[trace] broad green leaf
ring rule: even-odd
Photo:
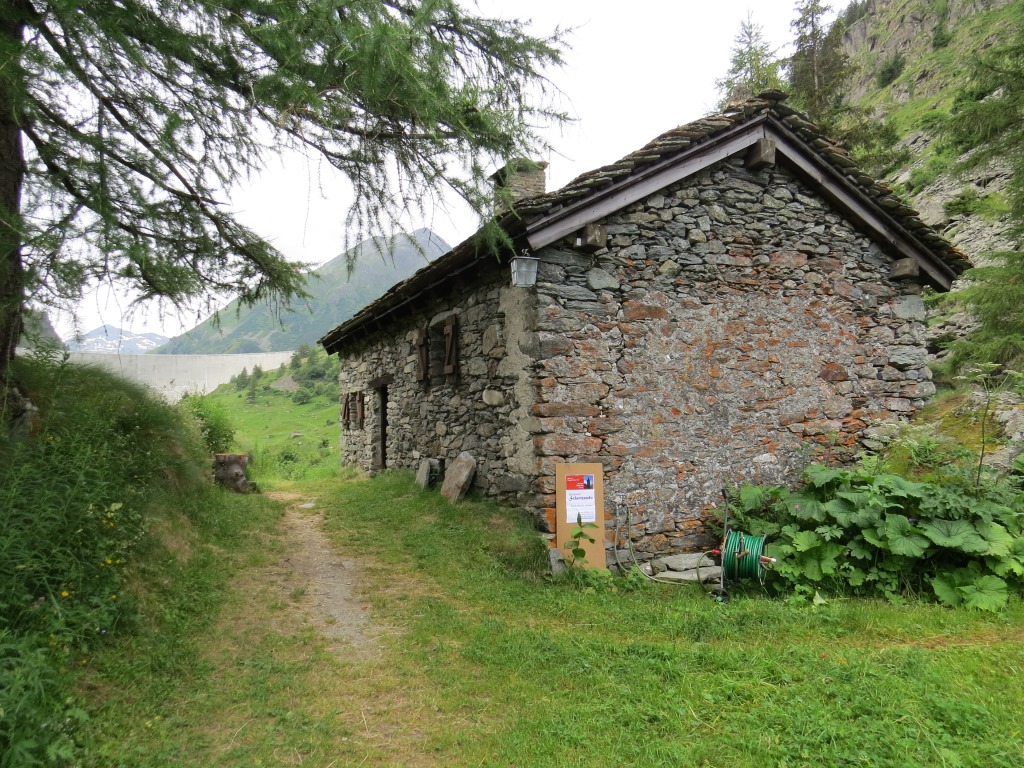
[[[819,582],[824,576],[819,559],[812,553],[804,553],[798,555],[796,559],[796,565],[806,578],[812,582]]]
[[[744,485],[739,490],[739,501],[743,510],[747,512],[752,512],[761,510],[772,500],[772,489],[768,487]]]
[[[839,558],[845,553],[845,547],[841,545],[833,543],[828,543],[814,551],[819,554],[821,568],[824,574],[829,575],[836,573],[839,565]]]
[[[861,532],[862,538],[869,544],[877,548],[887,548],[887,544],[884,533],[884,528],[866,527]]]
[[[793,539],[792,543],[794,548],[799,552],[803,552],[812,549],[822,543],[818,535],[812,531],[800,531]]]
[[[881,521],[881,516],[879,511],[870,507],[865,500],[864,506],[859,506],[852,519],[852,523],[856,526],[863,529],[877,526]]]
[[[916,528],[909,522],[908,518],[902,515],[891,514],[886,517],[885,530],[890,551],[896,554],[917,558],[924,554],[930,543],[926,537],[917,532]]]
[[[925,497],[926,489],[926,484],[914,482],[897,475],[882,475],[875,479],[875,487],[885,491],[886,495],[901,498],[911,498],[920,499]]]
[[[982,554],[1001,558],[1009,556],[1015,540],[1002,525],[992,522],[978,522],[977,527],[978,531],[985,542],[986,548]]]
[[[847,498],[838,498],[843,494],[838,494],[836,498],[829,501],[824,504],[825,511],[840,525],[845,528],[851,524],[857,512],[857,506]]]
[[[953,607],[960,605],[963,601],[963,596],[958,589],[955,577],[951,574],[940,574],[930,581],[937,597],[941,603]]]
[[[776,542],[769,542],[765,549],[767,556],[782,560],[788,557],[794,553],[794,548],[787,544]]]
[[[808,485],[817,488],[822,488],[838,480],[844,480],[848,478],[850,473],[845,470],[830,468],[823,465],[816,464],[812,464],[804,471],[803,476]]]
[[[1006,557],[990,560],[990,568],[1001,577],[1012,573],[1019,577],[1024,577],[1024,537],[1015,538]]]
[[[969,520],[955,520],[933,519],[922,521],[919,525],[920,530],[933,542],[939,546],[951,549],[957,549],[964,552],[977,554],[985,551],[989,546]]]
[[[813,597],[812,601],[813,605],[817,606],[826,605],[828,601],[816,590]]]
[[[864,540],[860,538],[856,538],[847,543],[847,548],[850,556],[859,559],[871,559],[874,555],[874,551],[866,546]]]
[[[1008,598],[1008,592],[1006,582],[997,576],[987,575],[979,578],[974,583],[960,587],[960,591],[964,596],[964,601],[967,606],[981,610],[996,612],[1006,606]]]
[[[846,550],[842,546],[829,543],[818,546],[811,550],[798,554],[796,561],[798,566],[809,580],[815,582],[821,580],[824,576],[836,573],[838,562],[838,557]]]
[[[793,494],[788,501],[788,507],[791,516],[799,520],[807,521],[822,522],[826,519],[827,515],[823,505],[819,500],[806,494]]]
[[[857,568],[850,568],[845,575],[847,581],[851,586],[856,587],[863,585],[866,580],[866,576],[865,572]]]

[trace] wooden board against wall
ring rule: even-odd
[[[582,464],[556,464],[556,543],[567,559],[572,560],[564,546],[571,537],[573,528],[577,526],[577,517],[582,515],[584,522],[592,522],[598,527],[586,529],[587,534],[593,538],[594,542],[581,541],[586,555],[586,568],[603,569],[607,567],[605,549],[605,520],[603,490],[603,465],[598,463]]]

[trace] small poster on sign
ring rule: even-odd
[[[574,474],[565,476],[566,488],[566,523],[576,523],[579,519],[584,523],[592,523],[597,521],[597,504],[595,484],[595,476],[591,474]]]

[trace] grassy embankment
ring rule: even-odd
[[[388,473],[372,481],[338,472],[313,444],[309,467],[284,462],[287,477],[256,466],[266,490],[315,502],[316,510],[292,510],[323,527],[342,557],[361,559],[351,581],[368,606],[367,651],[326,638],[310,600],[317,585],[295,579],[293,541],[280,521],[284,503],[262,496],[156,493],[144,509],[145,530],[117,595],[134,595],[115,632],[93,639],[88,628],[51,651],[68,697],[56,700],[74,759],[41,758],[38,764],[100,766],[479,766],[762,766],[766,765],[1019,766],[1024,712],[1024,608],[1018,598],[998,616],[921,604],[897,606],[870,601],[836,600],[815,607],[766,599],[755,590],[721,607],[692,589],[576,579],[552,582],[543,577],[545,558],[535,533],[519,513],[473,499],[455,506],[415,487],[406,473]],[[258,434],[262,451],[280,452],[330,418],[275,394],[251,404],[227,393],[242,409],[239,434]],[[85,597],[54,580],[46,606]],[[133,435],[137,413],[108,408],[122,432]],[[141,452],[155,434],[150,428],[145,440],[130,443]],[[30,765],[2,756],[0,765]]]
[[[743,766],[860,765],[883,766],[1017,766],[1022,760],[1024,608],[1018,598],[999,616],[922,604],[895,606],[874,601],[836,600],[815,607],[767,599],[755,590],[721,607],[694,589],[582,580],[551,582],[543,576],[545,557],[534,532],[519,513],[476,500],[450,506],[434,492],[421,492],[404,473],[388,473],[371,481],[324,468],[322,462],[303,477],[264,476],[264,486],[315,502],[322,524],[342,556],[362,558],[358,589],[368,604],[373,652],[358,652],[325,639],[308,609],[308,584],[296,582],[286,565],[290,546],[282,531],[240,538],[229,548],[235,576],[216,618],[187,619],[105,658],[91,685],[107,705],[101,715],[94,765],[525,766]],[[271,452],[288,447],[297,407],[276,395],[255,408],[267,421],[254,431]],[[167,643],[191,650],[177,656],[162,650]]]
[[[839,600],[820,606],[795,606],[750,594],[721,607],[694,590],[621,582],[617,585],[546,581],[541,574],[544,558],[532,531],[517,514],[475,501],[452,507],[398,472],[369,481],[355,477],[288,483],[325,511],[327,530],[341,552],[365,558],[359,588],[371,607],[374,653],[360,654],[329,644],[300,609],[305,590],[267,562],[289,554],[267,543],[240,572],[217,620],[170,630],[197,633],[187,641],[194,654],[153,667],[172,638],[156,633],[104,662],[98,683],[109,705],[97,720],[104,725],[97,765],[138,765],[615,766],[912,765],[1019,766],[1024,696],[1019,683],[1024,661],[1023,610],[1019,600],[997,617],[921,604],[899,607],[876,602]]]

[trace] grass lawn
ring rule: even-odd
[[[520,513],[475,500],[451,506],[436,493],[420,491],[406,473],[387,473],[371,481],[349,476],[277,482],[276,488],[316,502],[327,532],[343,557],[362,557],[359,589],[369,605],[379,650],[370,655],[350,653],[321,636],[297,607],[303,595],[287,581],[287,546],[267,500],[253,500],[260,510],[249,523],[263,532],[215,544],[233,580],[205,621],[170,623],[102,661],[89,680],[95,694],[112,694],[96,736],[96,765],[519,766],[1013,766],[1024,765],[1024,609],[1019,598],[1000,616],[921,605],[837,600],[821,606],[791,605],[750,593],[721,607],[696,589],[583,580],[551,581],[542,576],[546,555]],[[195,580],[190,593],[202,600],[204,580]]]
[[[266,385],[259,388],[254,401],[249,401],[248,392],[236,390],[226,385],[206,397],[228,412],[235,431],[235,450],[252,454],[254,460],[248,472],[251,478],[263,483],[268,478],[296,479],[320,473],[326,468],[330,473],[338,465],[340,430],[338,423],[340,409],[337,402],[323,397],[316,397],[306,403],[296,404],[289,392]],[[276,381],[280,373],[273,371],[265,374],[266,381]]]

